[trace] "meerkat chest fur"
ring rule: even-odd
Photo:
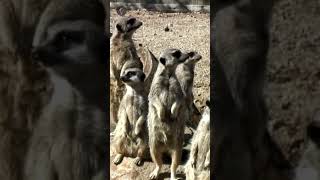
[[[146,116],[147,112],[147,99],[145,93],[142,91],[138,91],[129,86],[126,86],[126,92],[121,103],[123,107],[124,105],[125,111],[126,113],[130,122],[130,124],[134,125],[141,115],[142,116]]]
[[[192,92],[192,87],[194,79],[194,66],[190,67],[190,66],[183,64],[179,64],[176,71],[176,75],[180,84],[182,91],[186,97],[187,96],[193,95]]]
[[[174,102],[179,101],[184,97],[180,96],[182,95],[182,90],[176,75],[165,69],[160,75],[159,78],[159,85],[157,93],[159,98],[162,103],[168,105],[167,107],[169,111]]]

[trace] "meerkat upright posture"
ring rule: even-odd
[[[209,180],[210,178],[210,172],[209,168],[210,164],[210,100],[207,100],[206,105],[207,105],[203,113],[202,117],[198,126],[196,132],[193,137],[189,159],[185,167],[186,179],[187,180]]]
[[[137,53],[136,48],[132,39],[134,33],[142,24],[142,22],[133,17],[127,17],[123,16],[117,21],[111,39],[111,46],[110,55],[111,59],[110,68],[110,106],[111,118],[117,123],[117,113],[121,99],[123,96],[125,87],[123,83],[120,79],[120,75],[122,68],[126,61],[131,60],[136,62],[137,68],[142,68],[143,66]]]
[[[175,73],[177,65],[184,62],[189,56],[187,53],[183,53],[177,49],[166,49],[161,55],[159,60],[160,62],[151,86],[149,96],[149,105],[148,122],[149,138],[150,152],[152,159],[156,164],[156,167],[150,175],[150,179],[157,179],[160,172],[162,164],[162,153],[167,152],[171,154],[172,161],[171,166],[171,179],[176,179],[176,170],[180,162],[183,141],[184,129],[184,124],[187,114],[187,109],[186,104],[181,87]]]
[[[187,101],[187,103],[189,111],[189,115],[187,120],[186,121],[186,125],[189,127],[196,128],[201,116],[200,112],[199,112],[194,103],[193,87],[194,75],[194,71],[196,63],[203,57],[196,52],[189,52],[188,51],[189,57],[184,63],[178,65],[176,71],[176,75],[180,84],[183,93]]]
[[[120,78],[125,84],[126,88],[126,92],[121,101],[118,113],[118,122],[116,128],[114,132],[114,137],[115,149],[117,154],[113,162],[117,165],[122,161],[124,156],[136,157],[134,161],[136,165],[141,165],[147,146],[147,127],[146,129],[147,110],[148,106],[147,101],[147,96],[144,89],[144,85],[145,75],[142,69],[136,67],[136,61],[127,61],[123,68]]]

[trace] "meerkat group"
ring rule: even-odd
[[[163,51],[158,60],[148,49],[144,48],[139,44],[139,49],[137,50],[132,38],[133,34],[143,23],[135,18],[130,16],[126,17],[123,13],[117,13],[121,16],[115,25],[115,29],[112,35],[111,42],[111,52],[110,73],[111,79],[110,86],[110,107],[111,119],[117,123],[114,132],[113,144],[116,154],[113,163],[117,165],[120,164],[124,157],[133,157],[136,165],[140,166],[146,158],[151,158],[156,165],[155,169],[150,173],[150,179],[158,179],[161,170],[163,153],[169,153],[171,156],[171,180],[176,179],[176,172],[177,168],[180,164],[184,139],[184,128],[187,122],[192,121],[193,114],[199,113],[193,102],[194,99],[192,91],[195,65],[203,57],[194,51],[183,51],[179,49],[172,48],[168,48]],[[204,158],[194,158],[194,155],[189,157],[195,161],[207,160],[209,151],[203,154]],[[208,162],[200,162],[196,164],[205,164]],[[202,156],[198,153],[197,157]]]

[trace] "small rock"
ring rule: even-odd
[[[164,30],[167,32],[170,30],[168,26],[166,26]]]

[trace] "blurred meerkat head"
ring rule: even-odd
[[[191,64],[189,65],[196,64],[201,58],[202,60],[202,56],[196,52],[194,51],[191,51],[187,52],[187,53],[189,57],[184,63],[187,64]]]
[[[160,56],[159,61],[161,64],[167,68],[174,68],[179,64],[184,62],[189,58],[189,54],[188,53],[184,53],[179,50],[179,49],[170,48],[165,50],[164,50]]]
[[[117,37],[120,37],[131,38],[133,34],[137,29],[141,27],[143,23],[134,17],[130,16],[127,17],[123,16],[116,22],[115,29],[113,34]]]

